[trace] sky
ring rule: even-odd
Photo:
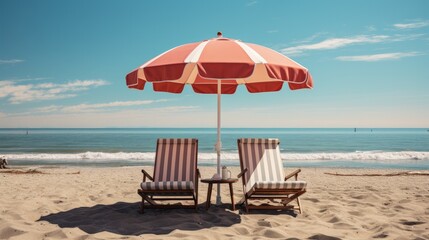
[[[428,128],[429,122],[429,1],[402,0],[394,1],[381,0],[339,1],[228,0],[208,1],[121,1],[93,0],[59,1],[1,0],[0,5],[0,128],[38,128],[147,127],[216,127],[217,95],[195,94],[188,85],[181,94],[154,92],[149,84],[144,91],[126,88],[125,75],[159,54],[179,45],[214,38],[219,30],[226,37],[269,47],[293,59],[310,70],[314,81],[314,89],[291,91],[285,86],[280,92],[250,94],[243,85],[232,95],[222,95],[222,127],[348,127],[355,128],[397,127]]]

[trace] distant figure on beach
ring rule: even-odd
[[[354,132],[358,131],[356,130],[358,129],[354,128]]]
[[[9,164],[8,163],[6,159],[7,158],[2,158],[4,157],[0,158],[0,169],[6,169],[7,167],[5,166]]]

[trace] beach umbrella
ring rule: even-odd
[[[206,94],[217,94],[218,105],[217,114],[217,142],[215,146],[217,154],[217,173],[220,174],[221,132],[221,94],[234,94],[238,85],[245,85],[248,91],[252,93],[267,92],[272,92],[281,90],[284,83],[288,83],[289,89],[294,90],[313,87],[313,81],[308,69],[289,58],[269,48],[224,37],[219,31],[216,38],[182,45],[169,50],[157,56],[126,75],[126,83],[129,88],[143,90],[147,81],[153,84],[153,91],[176,93],[181,93],[186,83],[191,85],[195,93]],[[218,184],[217,203],[220,203],[219,188]]]

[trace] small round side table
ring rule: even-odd
[[[206,183],[208,183],[208,189],[206,205],[206,209],[210,209],[209,208],[211,204],[211,196],[213,184],[227,184],[229,185],[231,201],[232,206],[232,210],[235,211],[235,206],[233,192],[233,188],[232,184],[237,182],[238,180],[237,178],[221,179],[215,179],[210,178],[206,179],[201,179],[201,182]]]

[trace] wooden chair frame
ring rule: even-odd
[[[144,213],[144,209],[161,208],[193,208],[197,211],[198,203],[198,186],[199,178],[201,178],[200,172],[197,167],[198,153],[198,140],[195,138],[196,142],[195,167],[194,171],[195,171],[193,183],[194,183],[194,190],[148,190],[138,189],[137,193],[142,197],[142,200],[140,206],[141,213]],[[195,203],[192,205],[162,204],[157,201],[190,201],[191,200]],[[146,170],[142,169],[143,178],[143,182],[146,182],[147,179],[151,180],[153,183],[154,179]],[[158,153],[158,143],[156,150]],[[154,175],[155,173],[155,167],[154,169]],[[155,163],[156,165],[156,158]]]
[[[236,177],[242,179],[244,197],[238,203],[242,205],[244,204],[246,212],[249,212],[250,209],[262,209],[266,210],[269,209],[282,210],[289,209],[298,210],[302,215],[302,206],[299,197],[306,192],[306,189],[262,189],[254,188],[252,191],[246,192],[246,185],[245,174],[248,170],[247,168],[243,168],[243,159],[241,145],[241,139],[237,140],[239,151],[240,164],[241,172]],[[260,199],[270,199],[273,203],[277,199],[281,200],[281,205],[273,206],[275,205],[261,205],[259,206],[250,204],[248,200],[257,200]],[[284,181],[285,181],[293,177],[298,181],[298,175],[301,171],[301,169],[298,169],[284,177]],[[297,202],[297,207],[288,204],[294,200],[298,201]]]

